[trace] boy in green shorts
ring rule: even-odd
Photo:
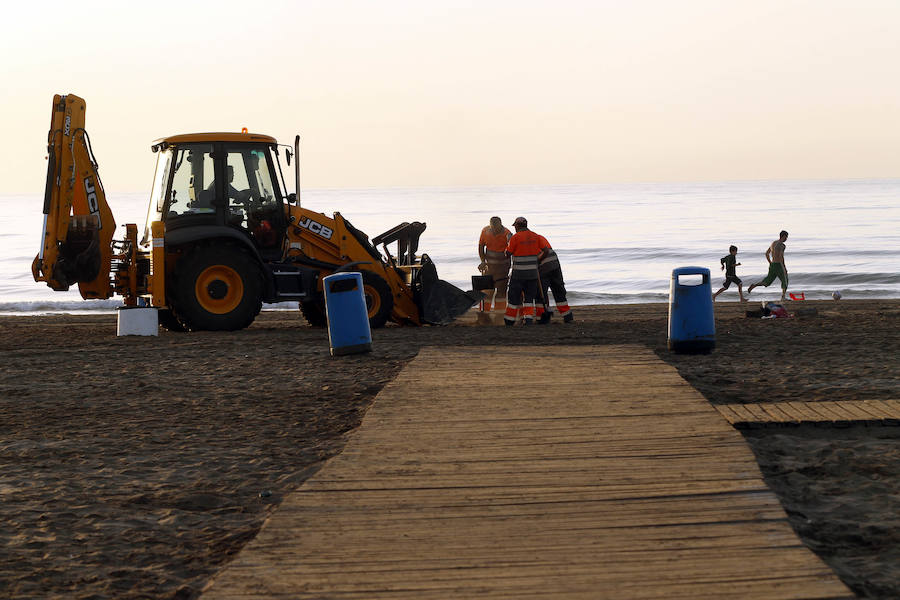
[[[785,243],[788,237],[788,232],[783,230],[780,233],[778,240],[773,241],[766,253],[766,258],[769,263],[769,270],[767,276],[759,282],[750,285],[747,290],[748,295],[755,287],[762,285],[766,287],[772,283],[776,277],[781,281],[782,291],[781,301],[784,302],[788,283],[788,272],[784,261]]]

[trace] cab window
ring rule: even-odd
[[[185,214],[215,214],[215,206],[213,201],[215,196],[214,165],[212,155],[212,146],[207,144],[196,144],[178,148],[175,154],[172,188],[168,206],[168,216],[174,216]]]
[[[281,216],[279,199],[274,188],[269,163],[264,149],[246,149],[227,151],[226,164],[227,192],[229,203],[229,224],[246,230],[255,240],[260,247],[271,247],[279,245],[280,238],[279,233]]]
[[[172,157],[172,150],[164,150],[159,152],[153,183],[151,194],[151,198],[148,207],[143,236],[141,244],[147,243],[151,234],[150,229],[152,222],[162,220],[163,213],[166,199],[164,194],[167,183],[171,165]]]

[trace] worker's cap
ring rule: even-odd
[[[513,223],[514,226],[519,226],[526,227],[527,225],[527,219],[524,219],[526,218],[520,216],[515,219]]]

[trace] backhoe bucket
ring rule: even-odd
[[[464,291],[445,281],[439,279],[434,264],[427,255],[422,255],[421,262],[421,267],[417,275],[416,298],[422,321],[436,325],[445,325],[451,322],[457,317],[463,314],[485,297],[481,291]]]

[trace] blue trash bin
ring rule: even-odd
[[[363,288],[362,274],[358,272],[344,272],[327,276],[323,280],[330,347],[332,356],[351,354],[372,351],[371,333]]]
[[[669,350],[679,353],[709,353],[715,348],[715,326],[709,269],[701,267],[681,267],[673,270],[670,287],[668,342]]]

